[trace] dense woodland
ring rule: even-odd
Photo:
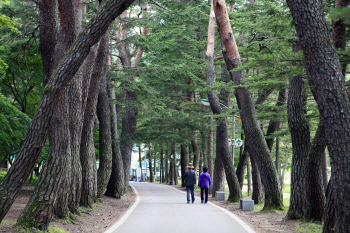
[[[91,207],[103,195],[120,198],[126,191],[130,176],[131,152],[136,147],[148,153],[145,159],[160,165],[160,182],[178,182],[178,169],[184,174],[188,162],[193,162],[196,171],[206,165],[213,179],[212,194],[225,188],[225,181],[229,188],[229,202],[237,202],[242,195],[243,178],[247,168],[253,184],[252,198],[256,203],[264,203],[264,210],[284,210],[282,188],[286,169],[291,172],[291,195],[287,218],[323,223],[323,232],[350,232],[350,136],[349,67],[349,0],[273,0],[227,1],[107,0],[92,1],[78,0],[0,0],[0,162],[12,165],[0,184],[0,221],[5,216],[25,182],[34,172],[38,177],[33,194],[17,222],[20,227],[46,229],[53,217],[74,219],[80,206]],[[232,139],[233,121],[235,122],[235,139],[240,138],[245,142],[242,147],[230,147],[227,142]],[[201,104],[201,99],[209,99],[210,107]],[[151,164],[149,181],[154,181]],[[331,167],[330,176],[326,167]]]

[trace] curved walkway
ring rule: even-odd
[[[210,233],[217,232],[224,232],[251,233],[255,232],[250,227],[237,217],[230,212],[209,202],[206,204],[200,204],[200,198],[196,197],[195,204],[187,204],[185,193],[169,186],[149,183],[136,183],[134,182],[130,184],[138,194],[136,202],[125,214],[104,233],[127,233],[131,232],[146,233],[154,233],[163,232],[167,233],[190,232],[206,232]]]

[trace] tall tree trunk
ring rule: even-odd
[[[280,181],[281,173],[281,168],[280,153],[280,137],[277,137],[276,140],[276,157],[275,164],[278,178]]]
[[[99,131],[100,159],[99,168],[97,172],[97,198],[101,198],[106,191],[108,183],[110,179],[112,168],[112,150],[111,127],[111,120],[110,122],[111,115],[108,96],[107,78],[107,74],[109,50],[109,35],[110,31],[108,29],[107,31],[100,41],[100,45],[99,50],[104,53],[100,61],[102,66],[100,86],[98,97],[98,103],[99,127]]]
[[[23,143],[20,151],[13,165],[0,185],[0,220],[2,220],[8,211],[21,188],[23,184],[33,170],[38,160],[39,156],[48,134],[48,130],[50,123],[50,119],[56,106],[58,99],[62,94],[64,89],[74,76],[88,55],[92,46],[97,43],[109,26],[118,15],[132,4],[134,0],[123,0],[119,1],[105,0],[99,8],[95,18],[93,18],[81,32],[73,46],[68,52],[61,63],[48,82],[44,89],[44,93],[38,106],[38,110],[34,116],[32,121],[27,131],[26,139]]]
[[[255,161],[255,158],[252,156],[248,157],[250,158],[252,166],[252,181],[253,185],[252,200],[254,200],[254,204],[259,204],[264,202],[264,188],[262,183],[260,174],[259,169]]]
[[[216,145],[217,157],[220,156],[221,161],[224,167],[225,172],[227,181],[229,188],[230,193],[228,199],[229,202],[237,202],[241,196],[241,192],[239,184],[233,165],[233,160],[230,154],[228,144],[227,142],[228,138],[228,131],[227,122],[226,118],[222,117],[217,119],[218,125],[217,124],[216,141]],[[206,55],[205,59],[206,63],[206,70],[207,82],[208,86],[215,86],[215,76],[213,64],[214,43],[215,27],[215,21],[214,8],[212,4],[208,30],[208,39]],[[215,91],[208,91],[208,95],[211,108],[214,114],[222,114],[223,112],[218,98]],[[223,71],[223,75],[227,72]]]
[[[153,170],[152,165],[152,154],[151,149],[151,145],[150,143],[149,148],[148,156],[149,166],[150,178],[150,182],[154,182]]]
[[[189,161],[188,158],[188,146],[184,144],[181,144],[181,174],[182,182],[181,187],[186,187],[184,180],[184,175],[187,169],[188,161]]]
[[[169,158],[168,160],[169,157],[168,148],[165,153],[165,183],[168,183],[169,181],[169,160],[168,162]]]
[[[322,119],[320,119],[320,122],[314,138],[307,158],[305,170],[306,172],[306,193],[308,202],[307,211],[305,215],[305,220],[310,221],[315,221],[322,222],[323,218],[325,203],[325,192],[324,192],[321,168],[322,156],[323,158],[326,145],[324,134],[325,130],[323,124]]]
[[[305,215],[308,202],[306,194],[306,160],[311,146],[310,141],[310,133],[308,123],[304,113],[304,84],[303,77],[299,76],[292,76],[290,79],[290,83],[288,97],[288,105],[287,109],[288,115],[288,123],[291,136],[293,151],[291,173],[291,187],[290,206],[287,215],[289,219],[302,219]]]
[[[123,193],[124,185],[124,173],[123,162],[120,149],[120,142],[118,130],[117,126],[117,122],[116,105],[113,103],[109,103],[111,114],[110,118],[111,124],[111,128],[112,150],[112,169],[110,178],[107,186],[106,195],[115,198],[120,199]],[[110,86],[108,89],[108,95],[109,99],[115,99],[115,91],[112,80],[110,82]],[[140,151],[140,146],[139,149]]]
[[[163,146],[162,146],[160,154],[160,183],[164,183],[164,153]]]
[[[342,74],[342,69],[334,45],[331,43],[332,39],[324,16],[324,12],[322,8],[322,1],[318,0],[303,0],[297,1],[287,0],[301,44],[304,53],[307,70],[310,76],[309,81],[316,91],[316,98],[320,114],[324,120],[325,132],[326,140],[332,164],[332,179],[334,179],[333,187],[335,194],[335,224],[332,226],[325,226],[325,229],[335,227],[335,232],[346,232],[350,231],[350,213],[349,209],[350,203],[350,181],[349,156],[350,150],[347,138],[350,131],[350,105],[348,96],[345,87],[344,78]],[[326,212],[326,218],[334,218],[330,212]]]
[[[214,180],[214,174],[213,157],[213,138],[214,132],[213,134],[213,129],[212,122],[213,124],[213,119],[210,115],[209,122],[210,122],[209,124],[208,141],[208,172],[211,176],[211,179]],[[209,188],[209,194],[212,194],[213,192],[213,186],[212,184]]]
[[[264,208],[274,208],[279,209],[283,208],[282,192],[279,186],[276,170],[263,135],[255,118],[255,108],[249,91],[244,86],[240,85],[245,78],[244,71],[237,71],[235,72],[230,72],[231,77],[237,87],[235,88],[236,92],[235,93],[238,105],[241,111],[242,123],[246,138],[253,144],[249,148],[249,153],[254,159],[258,166],[260,171],[265,192],[265,199]],[[214,0],[214,7],[218,25],[222,41],[225,47],[223,53],[228,70],[232,71],[233,69],[241,66],[240,56],[237,47],[230,25],[227,11],[226,4],[223,0]]]
[[[176,147],[175,141],[173,141],[172,146],[173,163],[173,172],[172,172],[174,180],[173,178],[174,183],[175,182],[174,184],[176,185],[178,184],[177,173],[177,169],[176,154],[176,149],[175,145]]]

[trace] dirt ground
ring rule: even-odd
[[[82,216],[78,216],[78,221],[74,224],[65,224],[56,219],[49,226],[56,226],[65,230],[71,233],[102,232],[118,219],[129,207],[135,200],[135,195],[130,187],[127,194],[120,199],[116,199],[107,197],[102,198],[102,203],[94,205],[94,210],[90,211],[86,210],[82,212]],[[260,212],[242,211],[237,204],[229,204],[224,201],[216,201],[215,198],[209,197],[209,201],[222,207],[232,212],[255,229],[255,231],[259,233],[264,232],[296,232],[295,227],[296,221],[286,220],[284,218],[287,212]],[[29,199],[33,189],[33,186],[25,186],[20,193],[6,216],[0,226],[0,232],[15,233],[20,233],[20,231],[12,228],[13,223],[16,221]],[[177,186],[171,186],[183,191],[186,189]],[[196,196],[200,195],[198,191],[196,191]]]
[[[58,219],[54,219],[50,226],[50,227],[55,226],[64,230],[71,233],[95,233],[102,232],[108,228],[112,224],[128,209],[130,205],[134,203],[136,196],[133,192],[129,186],[127,194],[123,195],[122,199],[117,199],[104,196],[99,204],[95,204],[93,210],[81,210],[81,216],[77,216],[77,220],[75,224],[68,224],[60,222]],[[13,233],[21,233],[21,231],[14,229],[12,226],[17,220],[22,211],[25,207],[28,201],[33,190],[34,186],[26,186],[22,188],[22,189],[11,208],[0,225],[0,232]]]

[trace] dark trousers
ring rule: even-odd
[[[190,186],[186,186],[187,194],[187,200],[189,203],[190,199],[190,194],[191,192],[192,202],[196,201],[195,200],[194,193],[194,185]]]
[[[203,202],[204,198],[204,190],[205,192],[205,203],[207,203],[208,199],[208,192],[209,188],[201,188],[201,199]]]

